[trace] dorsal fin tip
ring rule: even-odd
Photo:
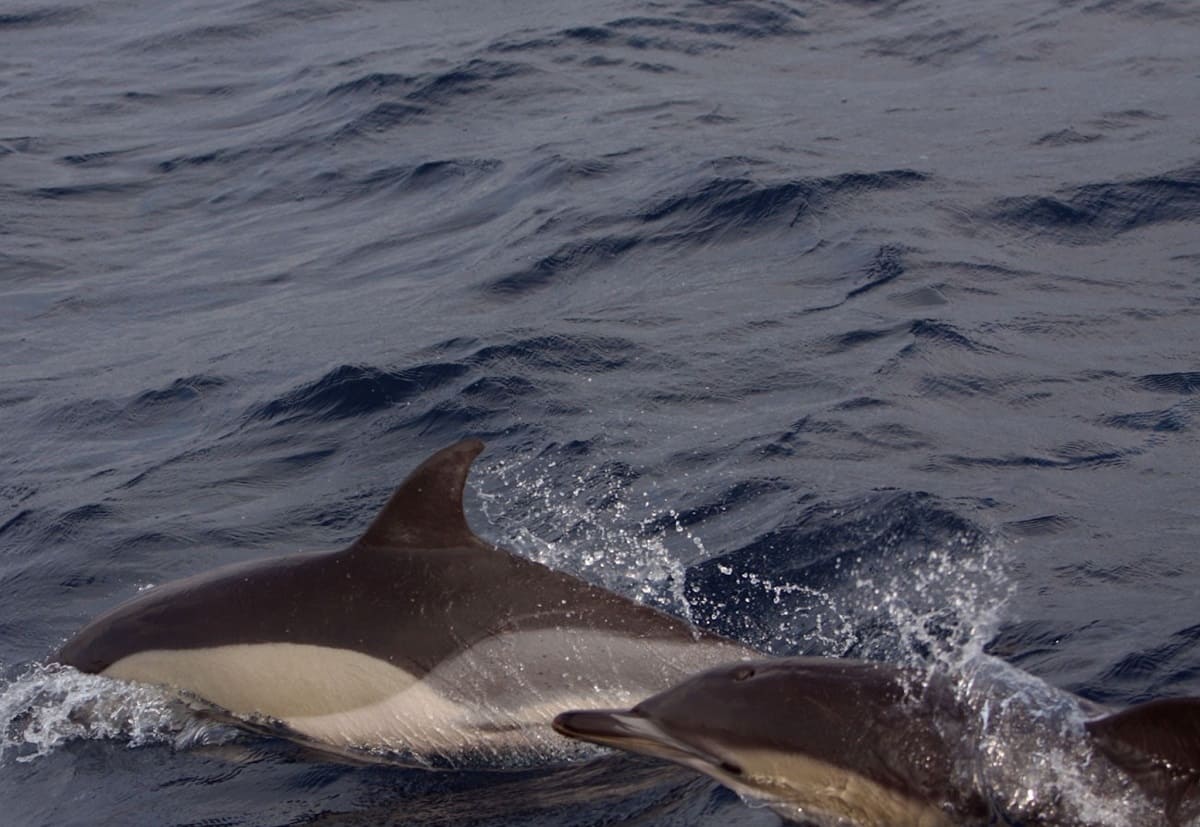
[[[468,438],[442,449],[428,458],[408,475],[354,546],[386,549],[399,546],[423,548],[450,548],[482,542],[469,528],[463,508],[463,496],[466,480],[474,460],[484,448],[484,442],[475,438]]]

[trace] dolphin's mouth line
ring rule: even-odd
[[[653,721],[635,712],[615,710],[564,711],[551,722],[555,731],[564,736],[660,758],[671,760],[702,770],[717,770],[726,775],[739,777],[745,774],[741,766],[670,734]]]

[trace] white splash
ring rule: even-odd
[[[83,674],[69,667],[35,664],[9,683],[0,686],[0,766],[11,761],[28,762],[46,756],[66,742],[83,739],[118,739],[133,747],[154,744],[168,744],[178,748],[213,743],[224,728],[198,721],[186,702],[155,687],[118,681],[95,675]]]
[[[646,496],[637,497],[619,475],[591,466],[574,471],[567,479],[553,478],[557,462],[526,463],[500,460],[487,469],[487,479],[503,487],[503,494],[478,491],[486,517],[509,533],[508,542],[523,555],[555,569],[577,573],[589,581],[691,620],[691,609],[684,595],[685,569],[668,546],[677,541],[687,543],[704,552],[701,539],[682,525],[674,509],[657,509]],[[532,526],[543,526],[552,518],[556,536],[549,538]],[[662,531],[663,524],[673,527]]]
[[[488,489],[478,491],[488,521],[508,532],[508,543],[522,554],[555,569],[574,572],[588,580],[706,626],[721,625],[722,618],[732,619],[742,641],[766,652],[853,656],[954,668],[969,659],[993,636],[1015,585],[1009,575],[1007,548],[996,538],[970,532],[940,538],[926,547],[913,537],[893,539],[892,545],[874,550],[869,560],[845,561],[841,585],[823,590],[768,574],[719,564],[717,570],[736,581],[721,603],[702,593],[687,594],[685,558],[710,559],[701,537],[683,524],[674,509],[656,506],[617,471],[594,465],[566,471],[558,462],[537,461],[497,460],[482,476]]]
[[[956,672],[979,655],[998,631],[1005,609],[1017,586],[1010,574],[1008,547],[995,538],[970,534],[953,536],[942,543],[924,549],[906,550],[885,558],[887,564],[867,573],[850,572],[855,581],[844,609],[859,619],[858,623],[869,617],[878,628],[877,641],[863,641],[861,656],[931,667]]]
[[[1133,782],[1098,753],[1084,729],[1084,722],[1096,712],[1081,704],[1078,698],[994,657],[982,653],[961,667],[957,694],[973,716],[975,746],[970,772],[1002,813],[1020,823],[1085,824],[1106,827],[1161,823],[1161,812],[1136,787]]]

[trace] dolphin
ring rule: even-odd
[[[1200,814],[1200,698],[1162,700],[1115,711],[1052,688],[987,655],[955,677],[945,672],[846,659],[802,657],[749,661],[709,669],[627,710],[572,710],[555,717],[554,728],[568,737],[664,759],[700,771],[749,799],[764,801],[785,818],[820,827],[974,827],[1001,824],[1041,827],[1099,827],[1103,825],[1180,827]]]
[[[84,672],[169,687],[227,714],[247,728],[270,730],[334,756],[385,760],[414,766],[500,768],[539,765],[578,759],[550,729],[557,712],[592,703],[630,704],[710,665],[757,656],[752,650],[645,605],[515,555],[476,536],[464,518],[463,494],[468,472],[484,443],[470,438],[437,452],[410,474],[360,538],[342,550],[295,554],[233,565],[152,588],[92,621],[62,646],[55,660]]]

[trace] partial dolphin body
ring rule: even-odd
[[[749,798],[765,801],[784,817],[820,827],[972,827],[1001,824],[1034,827],[1180,827],[1200,815],[1200,698],[1157,701],[1115,712],[1054,689],[991,657],[981,656],[959,676],[852,660],[801,658],[752,661],[710,669],[627,710],[568,711],[555,718],[555,730],[570,737],[661,758],[696,769]]]
[[[288,737],[332,753],[383,754],[390,760],[427,766],[507,767],[552,762],[570,756],[549,726],[556,712],[598,703],[628,704],[667,687],[699,669],[752,656],[752,651],[656,610],[512,554],[477,538],[466,522],[461,502],[469,468],[484,444],[469,439],[436,453],[410,475],[359,539],[344,550],[279,557],[232,566],[153,588],[90,623],[63,646],[56,660],[85,672],[173,687],[232,713],[247,726],[282,724]]]

